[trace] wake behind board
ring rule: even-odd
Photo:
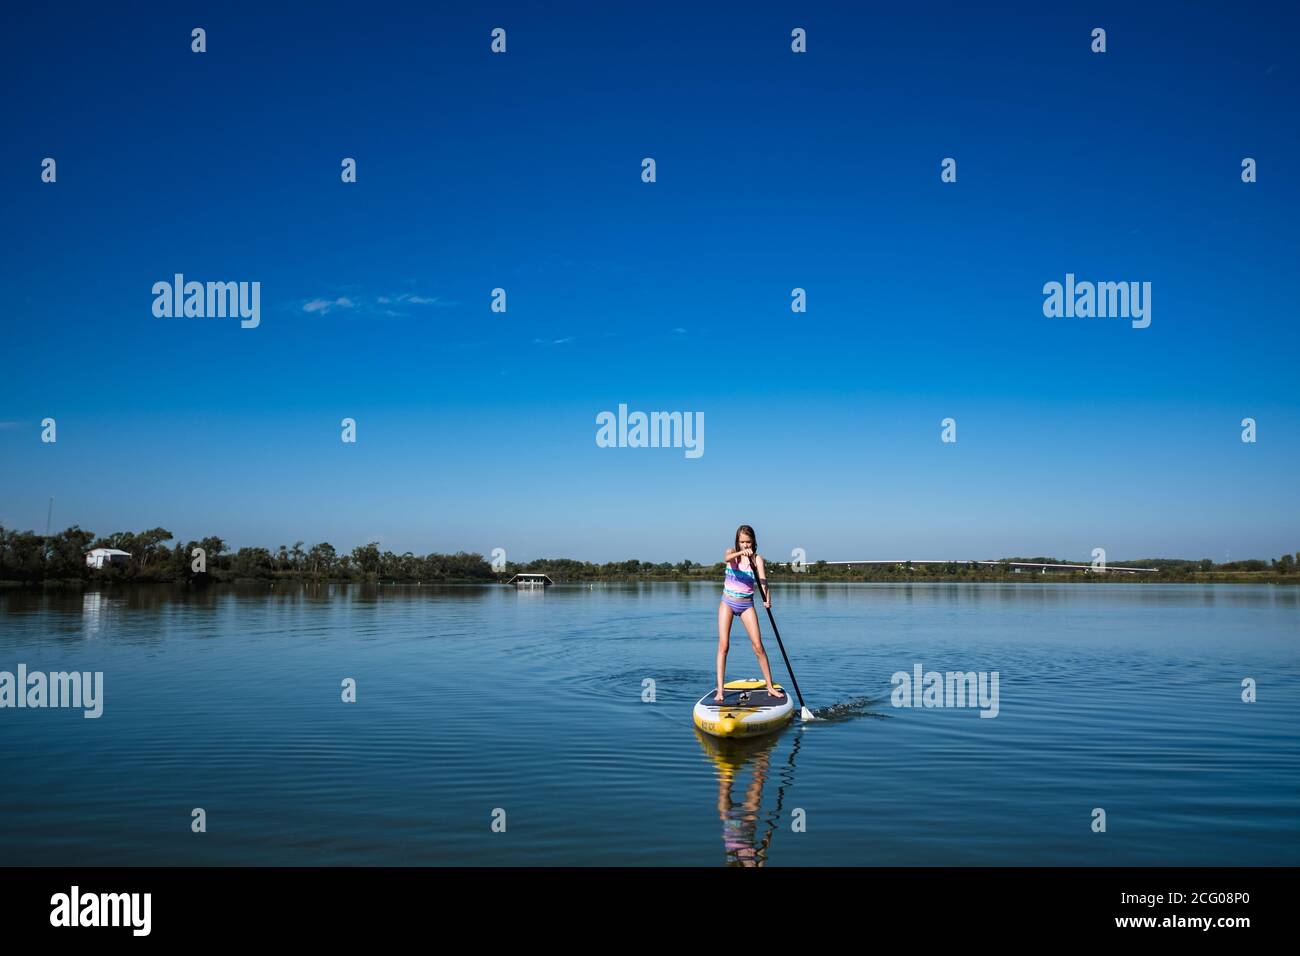
[[[724,702],[715,702],[713,690],[701,698],[694,708],[693,717],[695,725],[701,730],[714,736],[726,738],[750,737],[775,731],[785,726],[793,716],[794,706],[790,693],[778,683],[775,687],[785,691],[785,697],[772,697],[765,691],[766,683],[760,680],[737,680],[724,684]]]

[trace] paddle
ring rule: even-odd
[[[784,660],[801,707],[801,720],[810,721],[817,719],[806,706],[800,690],[769,604],[770,600],[770,590],[765,579],[760,580],[757,575],[757,565],[754,561],[755,580],[760,588],[760,598],[764,599],[768,617]]]

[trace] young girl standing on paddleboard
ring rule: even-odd
[[[783,691],[774,686],[769,663],[761,638],[758,619],[753,600],[756,581],[763,586],[762,595],[766,609],[771,605],[763,558],[757,554],[756,537],[753,528],[744,524],[737,529],[733,549],[726,551],[724,558],[726,568],[723,594],[718,613],[717,687],[714,700],[720,702],[724,700],[725,667],[733,618],[739,617],[748,635],[767,686],[766,693],[777,698],[785,697]]]

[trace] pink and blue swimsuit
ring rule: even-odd
[[[753,566],[747,558],[743,559],[749,567],[741,569],[739,563],[743,558],[737,558],[727,563],[722,601],[735,615],[739,616],[754,606],[753,600],[754,596],[755,577]]]

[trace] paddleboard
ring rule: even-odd
[[[785,697],[773,697],[765,691],[766,682],[751,679],[727,682],[724,686],[724,700],[720,703],[715,701],[713,690],[701,698],[694,707],[693,717],[695,726],[704,732],[717,737],[728,738],[750,737],[778,730],[790,721],[794,713],[792,694],[779,684],[774,685],[785,692]]]

